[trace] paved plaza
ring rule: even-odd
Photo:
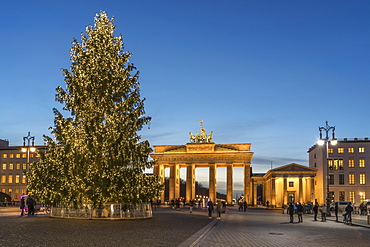
[[[312,215],[304,215],[303,223],[298,223],[295,217],[295,223],[290,223],[288,214],[282,214],[280,210],[271,210],[260,208],[248,208],[246,212],[239,212],[236,207],[229,208],[226,214],[223,214],[221,219],[208,219],[205,209],[195,209],[191,215],[188,208],[178,210],[174,210],[169,207],[162,207],[153,211],[153,218],[145,220],[121,220],[117,221],[103,220],[89,220],[57,219],[48,217],[42,214],[32,217],[20,217],[17,208],[10,209],[0,208],[1,227],[0,236],[0,246],[133,246],[161,246],[166,247],[179,246],[183,247],[210,246],[296,246],[370,246],[370,230],[366,216],[354,215],[353,226],[334,221],[334,217],[330,217],[326,222],[314,221]]]

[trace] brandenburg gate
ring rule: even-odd
[[[212,132],[208,136],[203,126],[203,119],[200,123],[201,127],[200,132],[193,135],[190,131],[190,142],[185,145],[176,145],[154,146],[154,153],[150,155],[155,161],[153,173],[161,177],[163,184],[165,179],[164,169],[170,168],[169,189],[169,201],[174,200],[180,197],[180,168],[186,168],[186,200],[195,199],[195,168],[209,168],[209,197],[214,203],[216,199],[216,187],[217,189],[216,173],[218,167],[226,167],[227,176],[226,185],[226,200],[228,204],[232,204],[233,194],[233,179],[234,167],[243,167],[244,179],[244,195],[247,201],[251,196],[251,162],[253,154],[250,150],[251,144],[216,144],[212,142]],[[160,199],[164,202],[164,191]]]

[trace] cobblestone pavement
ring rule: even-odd
[[[214,220],[214,224],[209,231],[202,235],[198,233],[192,236],[197,236],[197,238],[191,238],[184,242],[183,246],[190,246],[194,247],[207,246],[219,247],[234,246],[236,247],[241,246],[256,246],[260,247],[267,246],[362,246],[370,246],[370,229],[366,227],[353,225],[346,225],[340,222],[336,222],[331,218],[325,222],[320,221],[314,221],[312,215],[304,215],[303,222],[299,224],[296,216],[294,223],[289,223],[289,216],[276,210],[256,209],[248,209],[247,212],[239,212],[232,207],[220,220]]]
[[[123,220],[119,221],[97,220],[54,219],[42,214],[32,217],[20,217],[18,208],[8,209],[0,208],[0,220],[1,224],[0,239],[0,246],[98,246],[137,246],[170,247],[174,246],[189,247],[223,247],[256,246],[260,247],[269,246],[286,246],[290,245],[299,246],[370,246],[370,227],[367,223],[367,217],[355,215],[353,219],[354,225],[350,226],[334,221],[334,217],[329,217],[326,222],[314,221],[312,215],[304,215],[303,223],[298,223],[295,217],[295,223],[289,223],[289,216],[277,210],[256,209],[250,208],[245,212],[240,212],[235,208],[229,208],[226,214],[222,215],[221,219],[208,219],[206,211],[202,209],[195,209],[191,215],[188,209],[173,210],[167,206],[153,211],[153,218],[145,220]]]
[[[19,216],[20,209],[16,208],[12,210],[3,208],[0,209],[0,246],[59,246],[92,246],[96,247],[105,246],[140,246],[167,247],[178,246],[188,238],[207,225],[210,221],[204,209],[194,209],[193,213],[189,214],[189,208],[174,210],[168,207],[163,207],[153,211],[153,219],[137,220],[119,220],[115,221],[107,220],[56,219],[40,214],[33,216]]]

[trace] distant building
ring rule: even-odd
[[[328,194],[330,201],[352,201],[355,205],[359,205],[363,201],[370,198],[370,141],[368,138],[360,139],[356,138],[352,139],[345,138],[338,141],[335,146],[328,143],[328,152],[326,152],[326,146],[313,145],[308,151],[309,157],[309,167],[317,169],[317,172],[315,180],[315,197],[320,204],[324,204]]]
[[[9,146],[9,142],[6,140],[0,140],[0,191],[7,194],[11,197],[13,201],[19,201],[21,195],[27,194],[27,184],[25,172],[29,171],[29,167],[30,163],[37,161],[39,157],[34,150],[29,147],[19,146]],[[33,146],[38,150],[45,150],[45,146]],[[22,152],[22,148],[26,148],[25,152]]]

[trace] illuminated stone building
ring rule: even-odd
[[[282,205],[286,205],[291,202],[299,202],[304,203],[313,202],[314,197],[315,185],[314,183],[315,179],[316,170],[302,165],[292,163],[284,166],[269,170],[266,174],[261,174],[254,176],[252,174],[253,194],[253,198],[254,200],[253,205],[258,205],[260,200],[265,205],[267,200],[272,207],[282,207]],[[260,184],[262,188],[262,193],[259,194],[257,188]]]
[[[336,146],[328,143],[328,147],[324,146],[314,145],[308,150],[309,156],[309,167],[317,169],[317,172],[315,180],[315,195],[321,205],[324,203],[328,194],[331,201],[351,201],[357,206],[363,201],[370,198],[370,141],[368,138],[360,139],[356,138],[352,139],[344,138],[345,139],[338,140]]]
[[[234,167],[243,167],[243,194],[245,199],[249,205],[257,205],[260,200],[264,205],[267,200],[272,207],[279,207],[290,202],[308,202],[312,201],[314,193],[314,181],[316,169],[296,164],[291,164],[270,170],[265,174],[253,175],[251,165],[253,154],[251,151],[251,144],[216,144],[212,142],[212,133],[208,136],[201,122],[201,127],[200,132],[194,135],[190,132],[190,142],[184,145],[174,145],[154,146],[154,152],[151,157],[156,160],[153,171],[154,175],[161,176],[164,183],[165,171],[166,167],[170,169],[169,176],[169,198],[164,198],[164,192],[161,197],[162,201],[168,200],[169,201],[174,200],[180,197],[180,168],[186,168],[186,200],[195,199],[195,168],[205,167],[209,169],[209,193],[208,197],[213,201],[217,200],[216,195],[217,186],[216,175],[217,167],[226,167],[226,200],[228,204],[232,203],[233,197]]]
[[[45,146],[35,146],[31,147],[19,146],[9,146],[9,142],[6,140],[0,140],[0,191],[7,194],[11,197],[13,201],[19,201],[21,195],[27,194],[27,184],[26,177],[24,172],[29,170],[29,164],[38,160],[40,158],[36,154],[34,149],[45,150]],[[21,151],[26,147],[25,152]]]

